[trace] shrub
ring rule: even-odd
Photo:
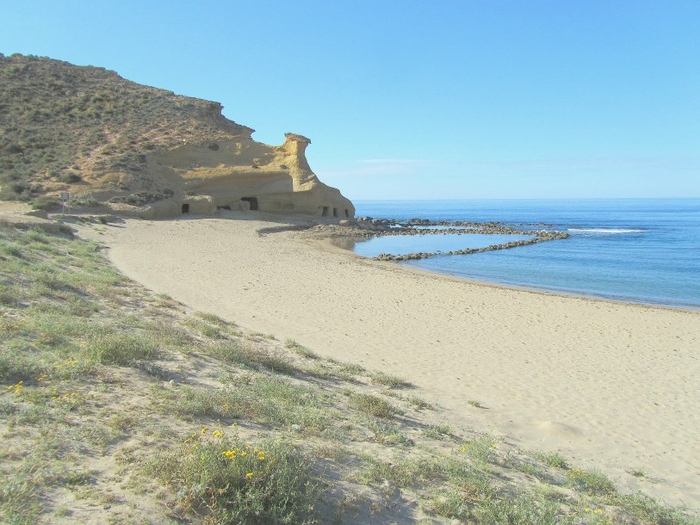
[[[399,411],[385,400],[370,394],[358,394],[351,397],[350,402],[349,402],[352,407],[369,416],[381,418],[391,418]]]
[[[60,205],[59,199],[55,196],[40,196],[32,201],[31,205],[33,209],[38,210],[45,210],[47,211],[55,209]]]
[[[567,469],[568,465],[566,459],[560,454],[556,452],[552,453],[536,453],[534,457],[548,466],[555,468],[563,469]]]
[[[602,473],[596,470],[586,471],[575,469],[571,469],[565,472],[571,486],[576,490],[592,495],[599,495],[603,496],[616,494],[616,490],[612,482]]]
[[[67,183],[76,183],[81,181],[82,179],[78,174],[70,172],[66,173],[64,173],[59,175],[56,179],[60,182]]]
[[[223,436],[223,431],[214,430],[210,435],[204,427],[201,432],[185,440],[185,444],[178,453],[156,459],[150,468],[176,491],[181,504],[187,511],[209,513],[206,523],[219,524],[239,523],[254,524],[301,524],[314,522],[312,515],[313,504],[316,498],[316,484],[312,478],[308,460],[299,450],[285,442],[270,442],[255,446],[243,443],[238,439],[229,439]]]
[[[555,503],[538,501],[533,495],[521,494],[513,498],[485,499],[475,510],[479,523],[486,525],[515,524],[525,524],[554,525],[561,522],[558,518],[559,506]]]
[[[392,389],[396,389],[410,387],[411,385],[410,383],[399,377],[381,372],[377,372],[371,376],[372,382],[384,385]]]
[[[105,364],[128,365],[134,362],[149,359],[155,359],[159,353],[158,349],[150,337],[127,333],[113,333],[99,337],[91,343],[86,350],[86,354],[97,362]]]

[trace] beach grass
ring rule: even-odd
[[[308,349],[296,342],[252,334],[213,313],[191,312],[169,296],[154,294],[125,278],[108,263],[99,244],[37,229],[21,231],[5,225],[0,228],[0,392],[0,522],[18,524],[45,522],[164,523],[363,523],[367,522],[430,523],[652,524],[689,525],[700,521],[684,509],[668,507],[643,494],[623,494],[602,471],[578,469],[559,453],[549,451],[525,452],[497,438],[444,423],[442,409],[423,400],[418,389],[392,374],[322,357],[323,349]]]

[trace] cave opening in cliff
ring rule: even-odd
[[[182,214],[186,214],[190,212],[189,205],[188,203],[184,203],[183,205],[182,203],[181,212]]]
[[[240,199],[243,201],[249,202],[251,211],[254,211],[259,209],[258,200],[256,197],[244,197]]]
[[[338,217],[338,210],[337,208],[333,208],[333,217]]]
[[[347,218],[349,218],[350,217],[349,212],[349,210],[347,209],[344,210],[345,216]]]
[[[324,206],[322,210],[322,216],[324,216],[324,217],[329,215],[329,208],[328,206]]]

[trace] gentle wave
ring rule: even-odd
[[[640,229],[627,229],[605,228],[570,228],[566,231],[573,233],[586,233],[609,234],[615,234],[638,233],[644,233],[648,230]]]
[[[540,243],[524,248],[485,252],[466,256],[440,257],[400,263],[426,270],[480,280],[527,287],[651,304],[660,304],[683,308],[700,309],[700,258],[695,256],[700,250],[700,199],[636,199],[561,201],[428,201],[416,202],[394,201],[376,201],[356,204],[359,216],[380,217],[407,221],[413,217],[442,221],[498,222],[531,230],[548,229],[567,231],[570,235],[569,240]],[[422,245],[410,247],[410,251],[430,251]],[[428,234],[412,239],[417,242]]]

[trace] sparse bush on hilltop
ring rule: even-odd
[[[0,176],[0,200],[32,200],[47,192],[61,190],[59,185],[75,184],[88,179],[99,187],[99,176],[110,172],[137,173],[143,169],[147,153],[161,149],[165,150],[180,146],[183,142],[208,143],[213,150],[217,140],[248,134],[253,131],[224,118],[218,103],[176,95],[172,92],[138,84],[121,78],[117,73],[96,67],[83,67],[43,57],[14,55],[0,58],[0,157],[2,161]],[[28,191],[35,184],[42,184],[41,190]],[[132,190],[153,190],[149,186]]]

